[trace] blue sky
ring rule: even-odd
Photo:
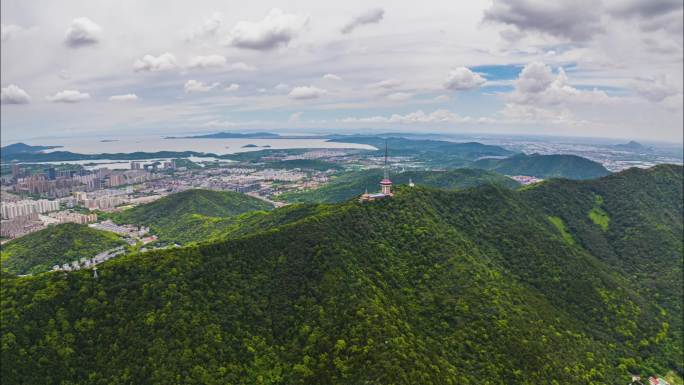
[[[333,4],[309,0],[286,4],[269,1],[122,1],[107,7],[91,1],[2,1],[2,139],[11,141],[45,136],[161,134],[220,131],[289,130],[362,130],[369,127],[379,130],[454,133],[466,132],[587,136],[682,141],[682,2],[668,0],[653,14],[647,0],[558,0],[551,5],[542,0],[430,1],[420,6],[408,1],[349,1]]]

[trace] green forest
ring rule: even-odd
[[[149,204],[139,206],[111,215],[111,219],[116,222],[146,226],[162,241],[184,243],[200,240],[206,240],[224,232],[229,228],[235,225],[237,217],[241,214],[257,210],[270,210],[274,207],[265,201],[243,194],[234,192],[193,189],[167,196]]]
[[[579,156],[563,154],[546,155],[534,154],[529,155],[519,154],[503,159],[496,159],[492,158],[475,161],[472,166],[491,170],[508,175],[527,175],[542,178],[592,179],[601,177],[611,174],[602,164]]]
[[[119,236],[113,233],[90,228],[86,225],[66,223],[48,227],[44,229],[27,235],[2,245],[0,253],[2,264],[2,270],[14,274],[31,274],[49,271],[54,265],[68,263],[84,257],[90,258],[103,251],[126,244]]]
[[[1,290],[1,379],[8,384],[473,384],[628,384],[631,373],[682,376],[682,297],[683,167],[664,165],[645,170],[632,169],[599,179],[583,181],[551,180],[518,190],[490,184],[455,191],[424,186],[401,186],[392,198],[371,202],[349,200],[334,204],[298,204],[258,214],[244,214],[238,225],[217,239],[180,248],[125,255],[101,264],[98,279],[87,270],[19,277],[3,272]],[[170,205],[167,213],[190,211]]]
[[[384,173],[380,168],[360,171],[350,171],[332,177],[331,181],[320,188],[298,192],[287,193],[280,196],[281,200],[289,202],[312,203],[328,203],[341,202],[360,195],[367,189],[371,192],[379,189],[378,183]],[[518,187],[519,183],[500,174],[478,169],[469,169],[465,168],[445,171],[409,171],[393,174],[391,178],[395,184],[408,184],[410,180],[419,185],[447,189],[459,189],[473,187],[485,184],[494,184],[510,188]]]

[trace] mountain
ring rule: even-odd
[[[84,257],[89,258],[103,251],[126,244],[118,235],[110,232],[96,230],[84,225],[67,223],[49,227],[8,242],[1,247],[2,270],[15,274],[33,274],[50,270],[54,265],[68,263]]]
[[[235,223],[235,217],[246,212],[258,210],[270,210],[274,207],[265,201],[240,193],[195,189],[169,195],[156,201],[114,214],[112,218],[115,222],[149,226],[152,232],[163,241],[184,243],[208,239],[224,231]]]
[[[412,139],[401,137],[392,137],[349,135],[329,140],[335,142],[354,143],[370,145],[377,148],[376,155],[384,154],[385,142],[388,146],[390,156],[410,156],[433,167],[462,167],[473,161],[483,157],[499,157],[512,155],[515,153],[498,146],[488,145],[475,142],[464,142],[466,143],[420,139]]]
[[[639,153],[652,152],[653,148],[647,147],[638,142],[634,141],[629,141],[628,143],[624,144],[619,144],[611,146],[613,148],[619,150]]]
[[[182,248],[127,255],[101,264],[97,280],[87,271],[18,278],[4,274],[2,281],[2,383],[39,383],[338,384],[628,384],[630,373],[682,375],[682,321],[673,305],[682,303],[682,166],[661,166],[646,170],[632,170],[591,181],[551,180],[527,189],[512,190],[490,185],[457,191],[402,187],[392,199],[361,203],[354,200],[332,205],[292,205],[258,217],[248,230],[230,238]]]
[[[284,194],[279,198],[289,202],[316,203],[328,203],[341,202],[360,195],[367,189],[372,192],[378,189],[377,183],[383,177],[383,169],[371,169],[370,170],[347,172],[334,177],[330,182],[317,189]],[[409,171],[391,175],[393,181],[396,185],[408,184],[410,180],[419,185],[448,189],[467,188],[489,183],[511,188],[519,187],[519,183],[503,175],[488,171],[477,169],[456,169],[445,171]]]
[[[519,154],[503,159],[483,159],[476,161],[472,167],[476,167],[491,170],[507,175],[524,175],[542,178],[594,179],[611,174],[602,164],[579,156],[562,154],[558,155],[547,155],[533,154],[531,155]]]
[[[199,135],[180,137],[165,137],[165,139],[178,139],[182,138],[201,139],[226,139],[224,138],[233,139],[237,138],[240,139],[267,139],[278,138],[281,136],[278,134],[265,132],[245,133],[220,132],[209,134]]]
[[[17,143],[9,145],[0,148],[3,158],[9,156],[18,154],[35,153],[46,150],[51,149],[62,147],[63,146],[34,146],[28,145],[24,143]]]

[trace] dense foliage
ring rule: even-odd
[[[380,169],[369,170],[347,172],[333,177],[331,181],[320,188],[298,192],[283,194],[280,199],[290,202],[323,203],[341,202],[360,195],[367,189],[371,192],[379,190],[378,183],[384,172]],[[456,169],[445,171],[409,171],[391,175],[393,182],[397,185],[408,184],[410,180],[419,185],[448,189],[452,189],[473,187],[484,184],[495,184],[503,187],[514,188],[519,186],[518,182],[496,173],[478,169]]]
[[[48,227],[44,229],[11,241],[1,246],[1,252],[2,270],[16,274],[29,274],[49,271],[54,265],[68,263],[84,257],[90,258],[103,251],[125,244],[117,234],[93,229],[85,225],[67,223]]]
[[[146,226],[163,241],[184,243],[212,238],[235,224],[235,217],[243,213],[258,210],[269,210],[273,208],[271,204],[259,199],[247,195],[233,192],[193,189],[170,195],[149,204],[143,205],[112,215],[112,219],[118,223],[126,223]]]
[[[562,384],[627,384],[630,372],[653,374],[673,370],[682,375],[681,319],[674,306],[681,306],[682,245],[682,167],[663,166],[648,170],[631,170],[596,181],[553,180],[532,188],[512,190],[490,185],[457,191],[402,187],[392,199],[361,203],[354,200],[334,205],[296,205],[245,219],[247,229],[224,240],[177,249],[128,255],[102,264],[98,280],[87,271],[20,278],[2,276],[2,383],[87,384]],[[588,214],[598,205],[610,219],[607,230],[594,223]]]
[[[475,162],[473,166],[491,170],[508,175],[524,175],[544,178],[592,179],[602,177],[611,173],[601,164],[579,156],[563,154],[557,155],[547,155],[533,154],[531,155],[519,154],[514,156],[502,159],[483,159]]]

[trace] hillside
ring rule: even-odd
[[[611,173],[599,163],[585,158],[574,155],[544,155],[536,154],[528,155],[520,154],[508,158],[500,159],[482,159],[473,163],[473,167],[481,168],[495,171],[502,174],[509,175],[524,175],[542,178],[593,179],[608,175]]]
[[[2,245],[1,252],[2,270],[16,274],[33,274],[50,270],[54,265],[68,263],[84,257],[89,258],[103,251],[125,244],[116,234],[93,229],[85,225],[67,223],[49,227],[27,235]]]
[[[195,241],[203,241],[213,237],[223,232],[235,223],[235,217],[246,212],[260,210],[270,210],[274,207],[265,201],[240,193],[193,189],[170,195],[151,203],[135,207],[113,215],[112,219],[118,223],[127,223],[147,226],[163,241],[185,243]]]
[[[348,172],[335,177],[327,184],[317,189],[285,194],[280,197],[283,201],[309,203],[328,203],[341,202],[362,194],[365,190],[374,191],[378,189],[378,181],[382,178],[383,172],[380,168],[362,171]],[[410,179],[418,185],[447,189],[458,189],[467,188],[489,183],[511,188],[519,186],[518,182],[497,173],[476,169],[457,169],[445,171],[408,171],[391,175],[394,185],[408,184]]]
[[[659,277],[660,269],[673,268],[672,278],[682,274],[682,244],[671,239],[682,235],[682,167],[663,166],[648,170],[631,170],[592,182],[550,181],[530,189],[510,190],[490,185],[458,191],[403,187],[391,200],[361,203],[352,200],[342,204],[287,207],[259,217],[249,230],[232,239],[178,249],[129,255],[103,263],[97,280],[87,271],[20,278],[2,277],[2,379],[8,383],[85,384],[162,383],[213,384],[476,384],[617,384],[629,382],[629,373],[655,374],[673,371],[682,374],[681,318],[669,311],[670,301],[682,302],[681,290],[666,291],[670,277]],[[648,249],[662,266],[651,276],[652,258],[641,252]],[[653,226],[661,234],[639,232]]]

